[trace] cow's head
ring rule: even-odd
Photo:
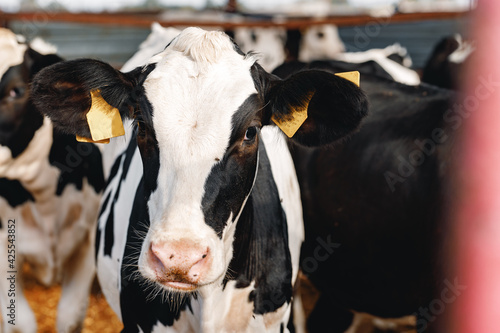
[[[42,125],[43,121],[42,115],[37,112],[29,102],[29,83],[33,76],[43,67],[60,60],[60,58],[54,55],[42,55],[23,44],[19,44],[16,37],[10,30],[4,29],[0,29],[0,145],[9,147],[12,157],[16,157],[24,150],[38,128]]]
[[[242,27],[234,29],[234,39],[240,48],[245,52],[255,52],[259,58],[259,63],[266,71],[271,71],[279,65],[282,64],[286,57],[285,47],[286,37],[286,30],[280,27],[274,28],[270,28],[258,27],[254,28]]]
[[[302,36],[300,46],[299,61],[308,62],[316,60],[323,60],[334,59],[340,53],[345,52],[345,47],[338,33],[338,28],[334,25],[327,24],[325,25],[313,25],[309,27],[302,32]]]
[[[33,81],[34,102],[61,130],[86,137],[92,136],[85,116],[91,105],[91,91],[99,90],[105,101],[118,109],[123,118],[134,118],[137,128],[136,138],[142,159],[144,172],[143,185],[148,211],[144,221],[149,221],[149,229],[143,242],[139,259],[139,271],[146,278],[170,290],[190,291],[206,285],[222,281],[232,257],[232,245],[235,225],[253,186],[259,159],[260,130],[264,126],[275,126],[271,118],[285,120],[292,117],[293,109],[308,107],[308,118],[292,139],[311,146],[331,143],[356,129],[367,110],[366,97],[357,86],[348,81],[325,72],[315,71],[301,72],[284,81],[267,73],[257,64],[252,56],[244,55],[226,34],[219,32],[207,32],[197,28],[188,28],[175,38],[165,50],[151,59],[149,64],[128,73],[121,73],[103,62],[85,59],[63,62],[42,70]]]

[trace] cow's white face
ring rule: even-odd
[[[62,59],[54,55],[43,55],[24,44],[19,44],[16,35],[9,30],[0,28],[0,163],[3,175],[6,176],[7,169],[10,177],[21,177],[26,180],[29,173],[22,169],[13,167],[11,163],[23,153],[30,143],[38,129],[45,123],[41,114],[35,110],[29,101],[30,79],[41,67],[47,66]],[[16,162],[23,166],[45,159],[51,146],[46,142],[49,129],[45,129],[44,141],[32,144],[31,154]],[[33,149],[34,145],[38,148],[43,147],[42,149]],[[34,163],[32,170],[37,170]],[[42,41],[36,44],[41,45]]]
[[[235,41],[241,48],[245,52],[256,52],[259,58],[259,62],[265,70],[270,72],[278,66],[283,63],[286,57],[285,47],[286,37],[286,30],[283,28],[236,28],[234,34]]]
[[[250,68],[256,60],[237,52],[234,45],[227,36],[219,32],[206,32],[195,28],[185,30],[166,50],[152,59],[156,66],[144,83],[145,92],[151,108],[153,128],[158,151],[152,159],[145,151],[152,148],[139,145],[143,158],[145,177],[152,173],[157,173],[156,185],[149,198],[148,204],[150,227],[142,247],[139,262],[140,271],[143,276],[171,289],[192,290],[200,286],[212,283],[223,278],[232,255],[232,241],[233,221],[239,213],[250,190],[256,173],[257,137],[246,141],[246,130],[257,131],[261,125],[258,120],[243,113],[256,113],[259,104],[252,103],[253,110],[241,106],[257,92]],[[217,197],[234,195],[223,191],[243,192],[237,200],[229,200],[224,206],[219,203]],[[235,187],[224,182],[233,178],[247,186]],[[237,112],[243,116],[243,123],[234,124]],[[218,205],[217,210],[211,209],[213,205]],[[242,131],[234,125],[242,126]]]
[[[334,25],[315,25],[308,28],[304,31],[300,48],[299,60],[306,62],[317,60],[333,59],[337,55],[345,51],[345,48],[344,44],[340,38],[337,27]]]

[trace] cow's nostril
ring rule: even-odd
[[[157,269],[164,270],[164,268],[165,268],[161,259],[153,250],[149,250],[149,255],[151,262]]]

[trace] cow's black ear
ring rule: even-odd
[[[31,96],[33,103],[37,109],[52,120],[54,127],[63,132],[88,138],[92,138],[86,116],[92,105],[91,92],[97,92],[104,100],[103,102],[118,110],[122,118],[130,117],[142,93],[142,82],[151,70],[153,65],[143,68],[138,68],[128,73],[122,73],[108,64],[101,61],[90,59],[80,59],[60,62],[43,69],[33,78]]]
[[[24,59],[23,64],[25,68],[28,73],[29,79],[31,80],[35,74],[36,74],[42,69],[58,62],[64,61],[62,58],[55,54],[49,54],[45,55],[41,54],[34,50],[28,47],[24,55]]]
[[[328,72],[316,70],[309,70],[297,73],[282,81],[275,82],[268,90],[265,97],[267,105],[266,112],[270,114],[271,121],[278,123],[294,122],[297,111],[307,110],[307,118],[291,138],[304,146],[317,146],[331,143],[351,133],[359,127],[361,121],[368,111],[368,103],[367,98],[360,88],[353,83],[345,79]]]

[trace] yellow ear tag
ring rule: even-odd
[[[121,117],[118,109],[107,103],[101,95],[100,90],[93,90],[91,94],[92,101],[90,110],[86,113],[87,120],[92,138],[85,138],[77,136],[77,141],[84,142],[105,143],[109,143],[110,138],[124,135],[125,133]]]
[[[315,93],[311,92],[305,98],[306,102],[304,107],[297,107],[293,108],[290,117],[292,117],[291,119],[283,120],[279,120],[273,115],[271,118],[271,120],[290,138],[295,134],[308,117],[307,112],[308,105],[314,94]]]
[[[360,73],[357,71],[350,71],[352,72],[348,72],[336,73],[335,75],[343,78],[354,83],[355,84],[359,87],[360,85]]]

